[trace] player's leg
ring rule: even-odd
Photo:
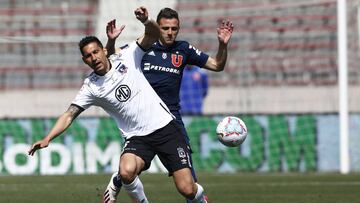
[[[116,173],[113,173],[106,189],[103,196],[103,203],[115,203],[118,195],[123,184],[121,179],[121,175],[117,172],[114,172]],[[144,191],[143,185],[138,176],[135,176],[130,178],[135,179],[130,182],[130,184],[125,184],[125,190],[129,191],[134,195],[129,195],[133,201],[133,202],[137,203],[139,199],[144,199],[145,201],[143,202],[147,202],[146,198],[147,197],[143,198],[145,196]],[[139,164],[141,168],[142,163],[137,163]],[[136,156],[135,159],[137,159]],[[129,175],[126,176],[129,177]],[[137,161],[140,162],[142,161]]]
[[[190,148],[183,135],[180,127],[174,120],[168,125],[158,131],[154,137],[150,137],[153,139],[152,145],[155,146],[156,152],[164,166],[166,167],[170,175],[175,175],[173,178],[178,191],[187,199],[191,200],[194,202],[206,202],[203,195],[203,191],[202,187],[197,184],[192,176],[191,169],[192,167],[190,161]]]
[[[155,153],[147,143],[147,136],[135,136],[125,141],[125,145],[120,160],[120,165],[119,172],[122,183],[122,186],[134,202],[149,203],[145,195],[143,185],[140,180],[138,176],[142,171],[146,170],[150,167],[151,161],[154,157]]]
[[[144,188],[142,183],[137,175],[141,172],[145,165],[145,162],[141,158],[134,154],[130,153],[126,153],[121,156],[120,163],[120,175],[123,187],[127,193],[131,198],[134,202],[148,203],[148,201],[144,192]]]
[[[114,172],[116,173],[113,173],[107,186],[103,195],[103,203],[115,203],[118,195],[120,191],[122,185],[120,176],[119,176],[118,172]]]
[[[181,114],[177,111],[173,111],[171,112],[176,118],[176,120],[175,120],[181,129],[186,141],[190,148],[190,153],[189,155],[191,167],[191,173],[193,178],[196,183],[198,182],[197,176],[194,168],[192,156],[193,151],[192,153],[190,142],[190,139],[188,135],[184,124],[182,120]],[[187,203],[192,203],[192,201],[187,199],[186,200]],[[205,194],[205,198],[207,199],[207,197]]]
[[[143,150],[149,147],[143,147],[143,141],[137,137],[133,137],[126,141],[123,149],[123,153],[120,159],[119,168],[119,172],[121,169],[123,167],[123,173],[117,172],[113,174],[106,189],[104,193],[103,199],[103,203],[115,203],[119,192],[122,186],[123,186],[129,195],[133,200],[133,202],[137,202],[141,199],[144,199],[144,202],[148,202],[144,192],[143,185],[138,177],[142,170],[146,170],[150,165],[151,161],[155,155],[153,151]],[[136,148],[138,150],[131,151]],[[124,179],[125,183],[121,180]],[[123,166],[121,166],[122,162],[124,166]]]
[[[202,186],[194,181],[191,172],[189,168],[184,168],[173,172],[173,179],[177,189],[181,194],[189,200],[195,203],[207,203],[207,201],[204,195],[204,190]]]
[[[186,141],[190,148],[190,155],[189,153],[190,158],[190,162],[191,166],[193,166],[192,153],[190,142],[190,139],[188,135],[184,124],[182,120],[182,118],[179,112],[173,112],[172,110],[173,115],[177,118],[175,120],[176,122],[179,126],[183,135],[184,136]],[[191,170],[192,175],[195,181],[196,182],[197,182],[197,178],[196,173],[194,167],[192,167]]]

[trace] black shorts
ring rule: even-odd
[[[163,128],[159,129],[152,133],[146,136],[134,136],[130,138],[125,140],[125,142],[122,154],[127,153],[132,153],[138,156],[144,160],[145,166],[143,170],[147,170],[150,166],[153,159],[156,154],[162,163],[166,168],[170,175],[175,171],[184,168],[191,168],[190,157],[190,148],[187,142],[180,126],[173,120]]]

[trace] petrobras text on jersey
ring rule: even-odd
[[[166,67],[154,65],[152,65],[149,63],[144,63],[144,69],[142,70],[147,71],[154,70],[158,71],[167,72],[171,73],[180,74],[180,70],[175,68]]]

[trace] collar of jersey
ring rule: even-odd
[[[174,42],[171,46],[167,47],[163,46],[160,42],[159,39],[155,44],[155,46],[159,49],[166,50],[171,49],[176,46],[177,42],[178,41],[174,41]]]

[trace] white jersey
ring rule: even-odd
[[[145,78],[141,70],[141,60],[145,52],[139,46],[136,41],[122,48],[119,54],[115,54],[109,57],[112,69],[103,76],[97,75],[94,71],[86,78],[82,87],[75,98],[72,103],[85,109],[93,105],[102,107],[116,122],[124,137],[129,138],[133,136],[145,136],[165,126],[173,119],[172,115],[165,104],[156,93]]]

